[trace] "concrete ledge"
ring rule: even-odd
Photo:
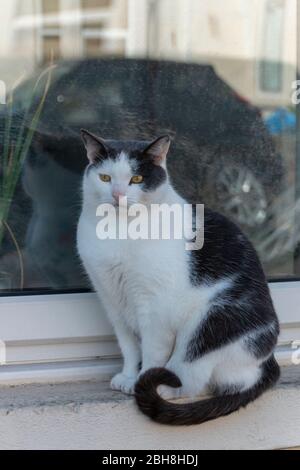
[[[138,412],[132,399],[119,393],[110,391],[107,383],[94,381],[51,385],[4,386],[0,388],[0,449],[159,449],[271,449],[298,446],[300,442],[300,367],[283,367],[281,380],[277,387],[246,408],[229,416],[202,425],[185,428],[161,426],[151,422]]]

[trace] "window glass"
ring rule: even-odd
[[[107,7],[111,6],[112,0],[81,0],[81,3],[82,9],[95,9],[103,7]]]
[[[0,231],[0,290],[3,294],[21,292],[71,291],[89,288],[76,254],[75,241],[76,227],[81,201],[81,178],[87,159],[78,131],[83,127],[110,138],[150,138],[169,132],[174,138],[169,164],[170,173],[176,187],[184,196],[201,202],[227,215],[243,228],[257,248],[269,279],[294,279],[300,277],[299,155],[297,151],[297,110],[294,83],[297,78],[296,36],[296,0],[226,0],[226,10],[220,8],[220,0],[89,0],[33,1],[13,0],[0,3],[2,22],[0,33]]]
[[[55,13],[59,12],[59,4],[60,4],[59,0],[42,0],[42,11],[44,14],[51,13]],[[28,10],[27,13],[29,13]],[[20,1],[19,3],[21,3]],[[22,3],[24,3],[23,1]]]
[[[52,35],[48,36],[44,35],[42,39],[42,49],[43,47],[42,54],[43,54],[42,61],[47,64],[47,62],[48,64],[51,60],[56,61],[60,58],[60,36]]]
[[[268,0],[265,7],[264,22],[265,28],[263,46],[263,54],[260,71],[261,89],[264,91],[277,93],[282,91],[283,79],[283,68],[281,60],[282,48],[283,44],[284,18],[285,9],[283,0]]]

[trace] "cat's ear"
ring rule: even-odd
[[[106,158],[107,158],[108,154],[106,143],[103,139],[97,136],[86,130],[81,129],[81,134],[87,153],[88,158],[91,163],[96,163],[101,161]]]
[[[158,165],[160,165],[164,163],[166,159],[170,146],[171,142],[171,138],[167,135],[159,137],[155,140],[145,149],[144,154],[152,158],[153,162]]]

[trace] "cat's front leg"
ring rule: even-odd
[[[118,390],[128,394],[134,394],[134,388],[138,375],[139,367],[141,360],[141,350],[139,342],[133,331],[120,319],[119,319],[114,322],[114,327],[118,342],[121,349],[124,361],[122,372],[115,375],[111,381],[111,388],[114,390]]]
[[[141,331],[141,335],[142,339],[141,343],[142,349],[142,368],[139,375],[142,375],[147,370],[154,367],[165,367],[173,351],[175,340],[175,335],[168,329],[163,328],[160,324],[156,326],[155,322],[144,325]]]

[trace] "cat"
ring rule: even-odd
[[[178,204],[182,206],[187,203],[173,188],[168,175],[166,160],[171,141],[167,135],[150,142],[106,140],[82,129],[82,135],[89,162],[83,177],[83,197],[82,212],[78,223],[77,242],[78,251],[86,271],[107,312],[116,334],[124,359],[123,370],[112,379],[110,388],[135,395],[137,405],[143,413],[159,423],[182,425],[198,424],[233,412],[253,401],[279,379],[280,370],[273,354],[279,332],[279,325],[263,270],[254,248],[237,226],[227,218],[207,208],[204,213],[204,246],[198,250],[186,250],[184,239],[156,240],[99,240],[96,235],[97,216],[96,211],[100,204],[109,203],[118,209],[124,195],[129,205],[141,203],[148,207],[154,203]],[[187,397],[191,398],[208,393],[213,396],[199,401],[184,403],[168,401],[176,398]]]

